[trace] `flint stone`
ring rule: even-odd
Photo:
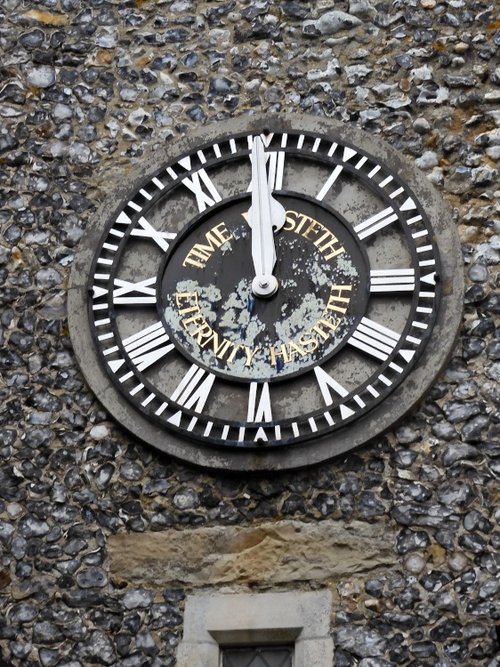
[[[14,532],[14,527],[10,524],[0,520],[0,543],[6,546],[9,544],[11,537]]]
[[[403,525],[412,525],[434,527],[439,527],[445,519],[454,519],[452,511],[443,505],[435,505],[427,506],[414,503],[405,503],[397,506],[391,511],[392,517],[399,523]]]
[[[131,590],[126,593],[123,599],[123,603],[126,609],[146,608],[150,606],[154,598],[154,593],[143,589],[134,589],[136,590]],[[142,537],[141,540],[142,543]]]
[[[415,164],[421,169],[425,170],[430,169],[438,165],[438,159],[437,154],[433,151],[425,151],[420,157],[415,160]]]
[[[88,643],[84,648],[82,657],[89,658],[92,662],[97,661],[101,664],[108,665],[116,664],[116,654],[110,639],[102,632],[97,630],[92,633],[89,639]]]
[[[436,654],[436,649],[433,643],[429,641],[423,641],[421,642],[417,642],[412,646],[410,648],[411,653],[418,658],[428,658]]]
[[[347,625],[339,628],[336,633],[336,644],[343,649],[352,653],[356,656],[361,658],[379,656],[384,654],[388,642],[374,629],[370,629],[354,625]]]
[[[180,581],[201,586],[208,581],[214,584],[234,582],[259,582],[272,583],[292,581],[319,580],[371,571],[378,566],[393,564],[392,542],[389,526],[377,523],[322,521],[317,525],[295,521],[281,521],[248,528],[233,526],[201,528],[188,530],[170,530],[142,534],[139,541],[134,535],[118,534],[109,536],[108,550],[111,562],[111,575],[152,588]],[[132,592],[126,594],[125,603],[130,603]]]
[[[469,267],[468,272],[469,278],[475,282],[485,282],[488,278],[489,273],[487,266],[481,263],[474,263]]]
[[[174,504],[178,509],[182,510],[193,509],[199,505],[199,497],[196,491],[188,487],[184,487],[178,491],[175,495],[173,500]]]
[[[448,421],[452,423],[463,421],[484,412],[484,404],[477,402],[451,401],[444,404],[443,409],[444,412]]]
[[[438,500],[447,506],[456,504],[459,505],[467,505],[474,497],[474,492],[470,485],[464,482],[459,481],[455,481],[442,485],[438,492]]]
[[[19,523],[20,531],[23,537],[27,538],[36,537],[40,537],[48,534],[50,530],[49,525],[44,521],[38,519],[33,516],[26,516],[21,519]]]
[[[418,554],[412,554],[405,559],[404,564],[406,570],[414,574],[418,574],[422,572],[426,565],[426,560]]]
[[[350,0],[349,5],[349,14],[359,16],[366,16],[373,15],[377,13],[377,11],[370,1],[371,0]]]
[[[35,623],[33,630],[33,639],[36,643],[47,644],[63,641],[64,637],[60,629],[52,623],[48,621],[43,621],[39,623]]]
[[[55,72],[54,68],[47,66],[40,66],[29,71],[27,75],[27,81],[29,85],[39,88],[47,88],[54,85],[56,79]]]
[[[362,21],[356,17],[345,12],[337,10],[333,10],[326,13],[316,20],[309,20],[304,22],[302,31],[306,34],[314,34],[331,35],[345,29],[351,29],[362,24]]]
[[[476,442],[482,440],[482,432],[488,427],[489,423],[489,418],[484,415],[479,415],[466,423],[461,431],[463,440],[467,442]]]
[[[450,592],[446,591],[442,591],[435,595],[434,602],[437,608],[441,610],[445,610],[455,612],[457,611],[457,605],[454,596]]]
[[[415,532],[404,529],[398,537],[396,547],[397,554],[405,554],[412,551],[428,547],[430,543],[430,537],[423,531],[417,531]]]
[[[78,585],[82,588],[102,587],[106,585],[107,581],[106,573],[101,568],[93,567],[78,573],[77,577],[76,577]]]
[[[448,422],[443,420],[432,425],[432,433],[437,437],[443,440],[448,441],[452,439],[457,436],[457,432],[455,428]],[[444,460],[444,454],[443,457]]]
[[[18,623],[26,623],[30,622],[35,619],[39,612],[34,606],[26,602],[20,602],[12,607],[9,616],[11,622]]]

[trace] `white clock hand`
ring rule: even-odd
[[[268,297],[274,294],[278,287],[278,282],[273,272],[276,261],[276,257],[274,241],[274,231],[280,229],[285,224],[285,208],[272,196],[267,177],[265,164],[266,160],[263,143],[257,135],[253,138],[252,151],[252,204],[248,213],[248,220],[252,230],[252,257],[256,274],[252,284],[253,293],[260,297]]]

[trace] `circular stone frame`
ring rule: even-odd
[[[96,397],[117,422],[142,441],[167,454],[195,465],[215,469],[241,471],[286,470],[317,464],[353,449],[388,430],[420,402],[449,358],[455,343],[462,316],[464,283],[462,255],[458,236],[450,210],[428,179],[394,149],[379,138],[347,125],[328,119],[297,114],[289,115],[274,114],[247,116],[206,126],[186,137],[171,142],[163,149],[151,151],[131,173],[116,175],[116,183],[94,216],[80,243],[71,272],[68,294],[68,319],[71,339],[76,358],[85,378]],[[257,450],[221,449],[179,437],[147,419],[132,407],[117,391],[99,360],[93,344],[87,309],[87,281],[95,250],[106,224],[116,207],[116,202],[122,199],[149,175],[155,173],[173,157],[192,151],[200,144],[220,139],[224,136],[244,132],[260,132],[264,129],[277,132],[303,131],[327,135],[361,148],[386,164],[407,183],[425,210],[432,227],[441,257],[440,277],[442,294],[436,321],[429,340],[417,364],[396,390],[381,403],[354,422],[332,434],[287,447],[267,449],[263,446]]]

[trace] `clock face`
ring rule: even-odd
[[[385,429],[417,400],[445,360],[457,329],[459,306],[450,304],[450,291],[458,303],[462,279],[455,279],[459,258],[449,215],[421,176],[408,175],[391,149],[335,124],[296,116],[255,118],[224,123],[153,156],[119,193],[111,193],[87,237],[73,273],[70,295],[70,324],[75,350],[88,381],[105,406],[131,431],[157,448],[199,464],[235,469],[288,468],[322,460],[356,445]]]

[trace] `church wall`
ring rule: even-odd
[[[330,630],[336,667],[498,665],[500,402],[499,282],[500,26],[496,4],[463,0],[396,0],[393,4],[372,0],[196,1],[3,0],[0,7],[0,302],[0,342],[0,665],[27,667],[109,665],[167,667],[176,665],[187,597],[202,593],[328,592],[331,602]],[[67,328],[67,285],[80,239],[112,182],[124,181],[146,153],[202,125],[256,112],[324,115],[362,129],[390,144],[429,179],[447,202],[462,243],[466,286],[462,327],[451,358],[422,403],[389,432],[336,459],[297,471],[252,474],[213,472],[185,464],[140,443],[109,416],[89,389],[77,364]]]

